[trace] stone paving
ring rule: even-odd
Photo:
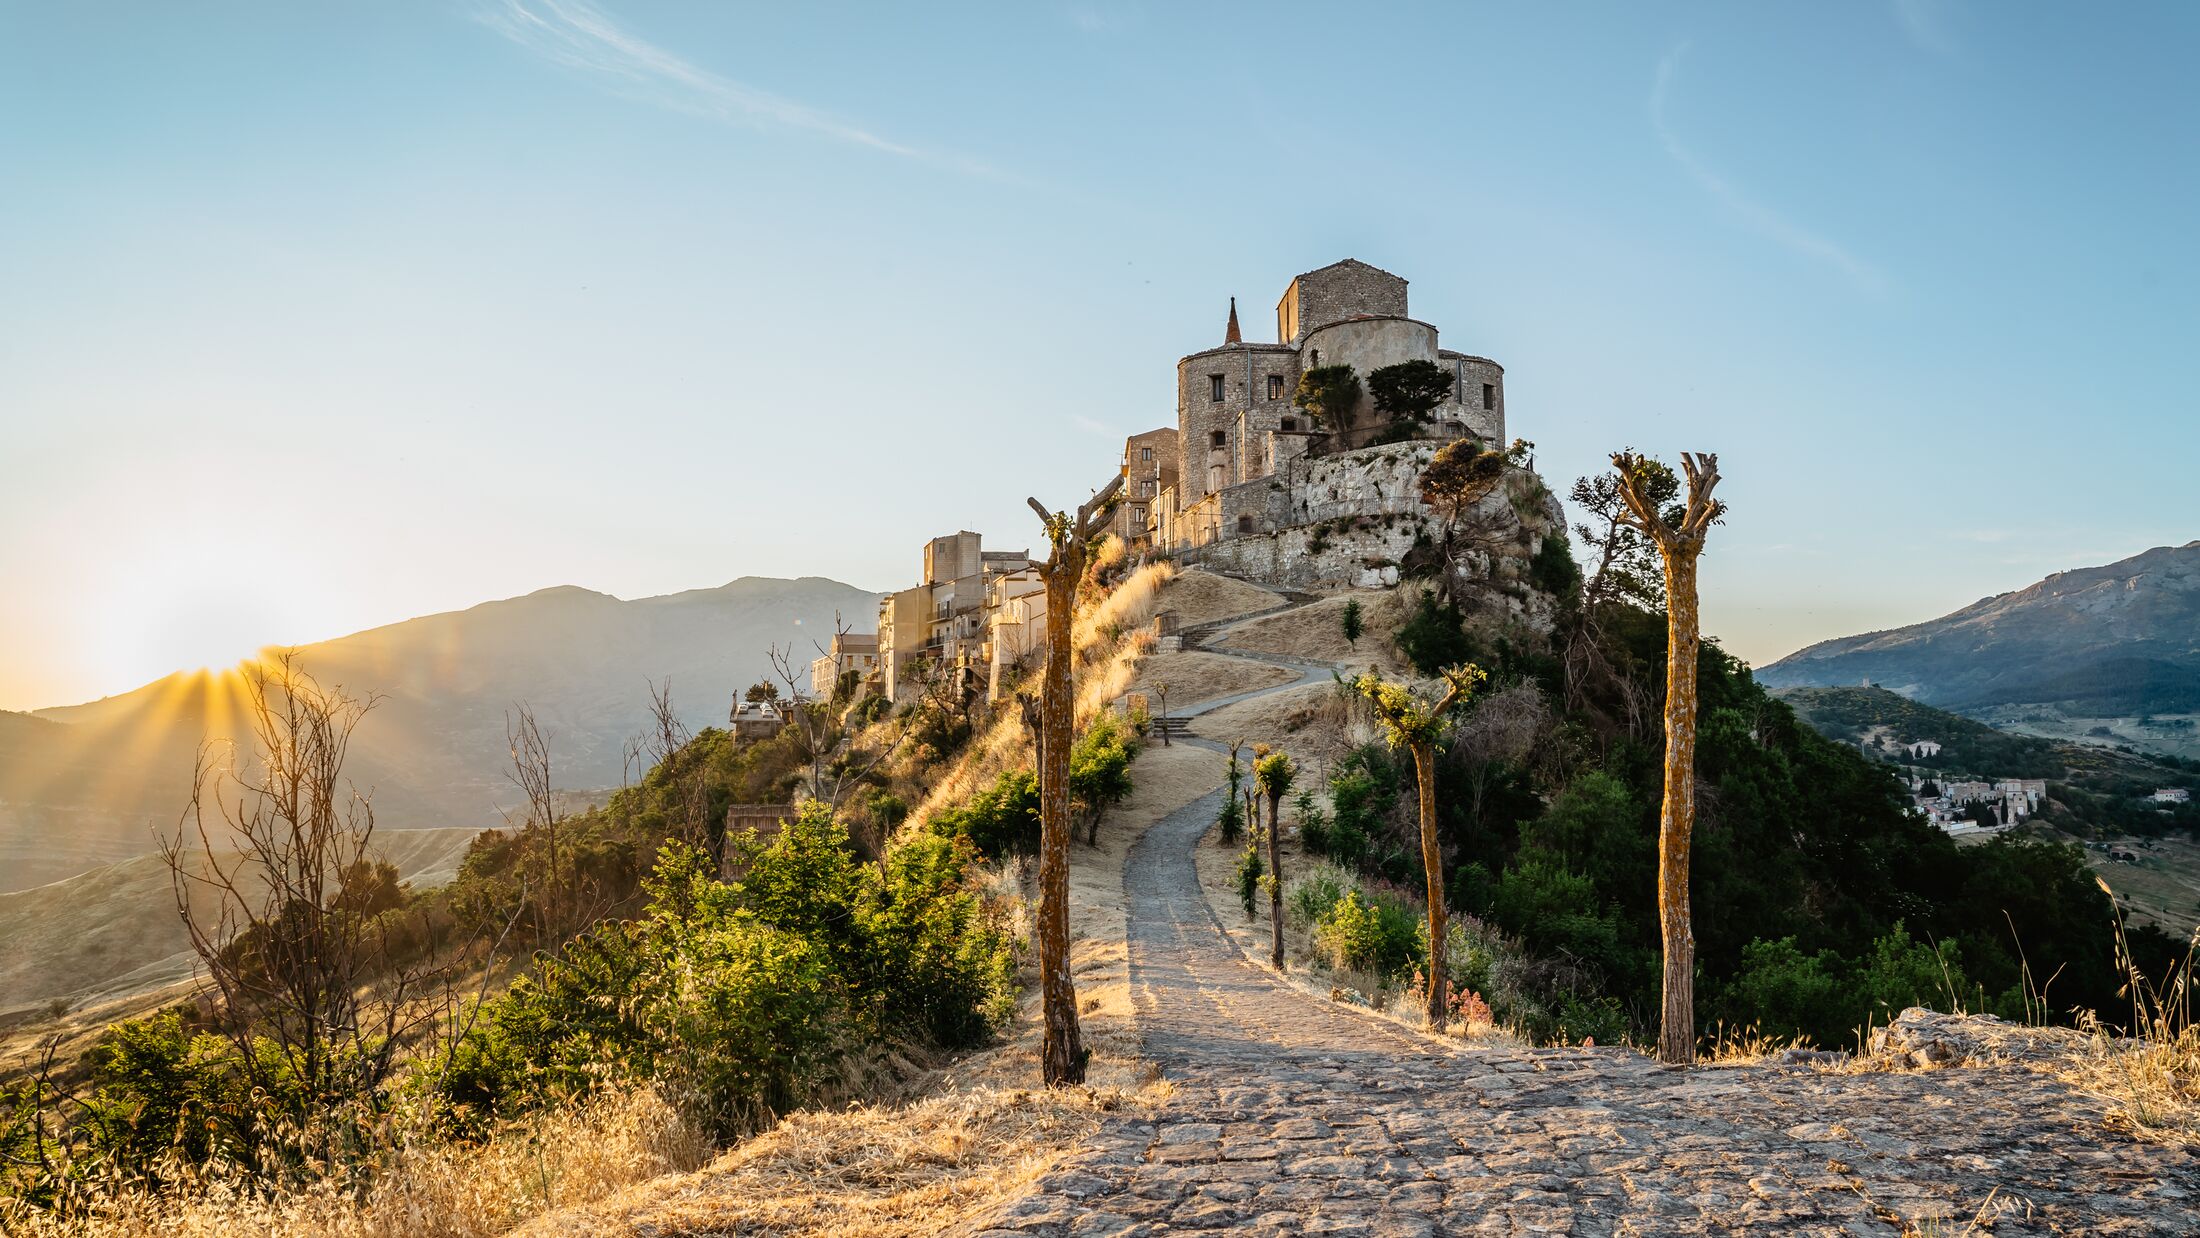
[[[2036,1072],[1997,1066],[1848,1074],[1763,1066],[1671,1070],[1629,1050],[1456,1047],[1288,987],[1248,961],[1225,936],[1197,885],[1191,853],[1219,808],[1219,792],[1174,813],[1149,831],[1126,860],[1132,974],[1145,1050],[1178,1089],[1160,1113],[1114,1120],[1090,1145],[988,1221],[987,1235],[1130,1235],[1206,1229],[1313,1234],[2200,1234],[2200,1162],[2180,1149],[2132,1140],[2104,1124],[2105,1107]]]

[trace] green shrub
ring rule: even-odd
[[[666,845],[648,882],[648,911],[639,921],[607,921],[548,956],[481,1010],[479,1019],[437,1066],[430,1086],[461,1127],[562,1102],[610,1082],[647,1080],[663,1088],[690,1116],[723,1137],[794,1107],[829,1073],[844,1045],[897,1039],[956,1046],[977,1042],[1013,1012],[1015,944],[997,918],[964,883],[976,853],[962,838],[919,837],[892,848],[879,866],[860,861],[842,824],[814,801],[767,842],[750,837],[736,842],[737,882],[720,882],[707,852],[680,843]]]
[[[1464,631],[1462,615],[1454,605],[1439,603],[1433,591],[1423,589],[1413,614],[1394,633],[1394,643],[1419,673],[1425,676],[1435,676],[1448,667],[1464,664],[1474,660],[1475,647]]]
[[[1354,884],[1350,874],[1332,864],[1322,864],[1288,884],[1285,901],[1287,918],[1292,923],[1305,928],[1316,924]]]
[[[1254,919],[1256,895],[1261,888],[1265,867],[1257,840],[1249,843],[1241,854],[1235,870],[1235,882],[1241,902],[1248,920]]]
[[[929,831],[939,836],[967,838],[982,855],[995,858],[1008,853],[1035,854],[1040,840],[1039,787],[1035,773],[1020,768],[1003,773],[992,786],[980,791],[966,804],[941,810],[928,821]]]
[[[1399,973],[1411,964],[1418,941],[1420,916],[1412,909],[1392,898],[1378,896],[1370,901],[1356,888],[1347,890],[1315,924],[1316,950],[1331,967],[1367,972],[1386,978]]]

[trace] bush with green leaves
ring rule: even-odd
[[[1105,712],[1094,719],[1073,746],[1070,759],[1069,788],[1075,814],[1085,828],[1087,845],[1096,845],[1098,828],[1107,811],[1129,796],[1133,788],[1130,767],[1140,750],[1140,740],[1131,725]]]
[[[1333,432],[1349,428],[1362,392],[1361,380],[1350,365],[1313,366],[1303,372],[1292,402],[1307,412],[1325,429]]]
[[[771,838],[738,840],[732,882],[720,882],[706,852],[680,843],[667,844],[647,885],[649,907],[640,921],[607,921],[550,955],[481,1010],[477,1021],[440,1063],[431,1086],[456,1120],[479,1122],[553,1104],[611,1082],[648,1081],[717,1135],[733,1135],[794,1106],[834,1072],[842,1048],[883,1039],[956,1046],[979,1041],[1013,1012],[1015,945],[996,915],[965,884],[975,852],[961,840],[921,836],[890,849],[881,865],[860,861],[842,824],[814,801]]]
[[[1247,919],[1252,920],[1255,916],[1255,901],[1265,874],[1265,865],[1257,840],[1248,843],[1240,855],[1234,874],[1237,891]]]
[[[1316,921],[1314,937],[1317,953],[1331,968],[1364,972],[1385,978],[1396,976],[1412,964],[1421,931],[1421,914],[1401,901],[1378,894],[1371,897],[1352,887]]]
[[[1292,924],[1309,928],[1318,922],[1349,889],[1357,888],[1357,882],[1352,874],[1334,864],[1319,863],[1287,885],[1285,901],[1287,918]]]
[[[1451,393],[1456,380],[1454,372],[1425,359],[1415,359],[1371,370],[1365,384],[1376,408],[1395,420],[1415,424],[1425,423],[1433,409]]]
[[[1474,644],[1464,631],[1463,617],[1456,605],[1439,601],[1434,591],[1423,589],[1413,613],[1395,632],[1393,642],[1420,675],[1434,677],[1447,667],[1474,662],[1476,653]]]
[[[963,805],[946,808],[933,815],[927,826],[935,836],[966,838],[982,854],[992,859],[1007,854],[1036,854],[1040,840],[1039,784],[1035,774],[1025,768],[1003,772],[990,787],[981,790]]]

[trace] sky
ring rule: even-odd
[[[1025,495],[1067,507],[1107,478],[1126,434],[1174,423],[1174,360],[1219,342],[1230,295],[1259,340],[1290,277],[1350,255],[1411,279],[1411,308],[1452,346],[1505,364],[1509,424],[1560,493],[1619,448],[1717,451],[1731,511],[1703,561],[1705,631],[1759,665],[1815,640],[1923,620],[2046,575],[2200,537],[2200,427],[2189,367],[2200,316],[2198,6],[2118,8],[1923,0],[1847,5],[671,5],[628,0],[414,0],[372,4],[0,4],[0,709],[69,704],[250,653],[567,583],[632,598],[762,576],[826,575],[879,591],[913,582],[924,538],[966,527],[1009,549],[1043,540]]]

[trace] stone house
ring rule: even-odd
[[[853,671],[862,679],[869,679],[879,671],[879,633],[837,633],[827,652],[812,662],[810,667],[812,694],[821,700],[830,700],[841,676]]]
[[[1110,530],[1135,550],[1151,544],[1155,509],[1164,490],[1172,490],[1178,485],[1179,435],[1174,427],[1163,427],[1126,438],[1122,464],[1123,494],[1110,521]]]
[[[778,703],[771,701],[751,701],[741,700],[734,703],[729,715],[729,728],[737,742],[769,738],[779,733],[786,726],[786,719]]]
[[[882,691],[890,701],[904,699],[909,675],[919,662],[934,668],[948,668],[983,685],[986,679],[986,648],[990,635],[987,610],[989,586],[1000,579],[1028,571],[1033,566],[1028,550],[990,551],[983,549],[981,534],[964,530],[929,540],[923,548],[920,581],[915,587],[890,594],[881,601],[877,639]]]

